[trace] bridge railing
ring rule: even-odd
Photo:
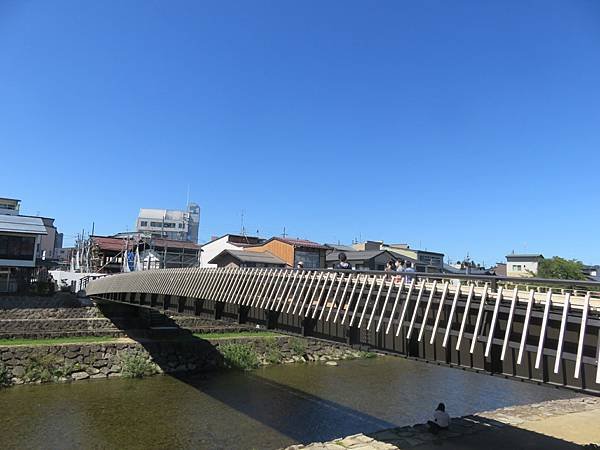
[[[137,303],[140,294],[196,299],[229,304],[241,311],[255,309],[266,311],[271,324],[285,316],[300,317],[304,323],[321,322],[350,330],[357,329],[380,336],[403,339],[406,353],[417,346],[426,353],[428,346],[446,354],[445,359],[452,360],[454,352],[473,357],[478,354],[493,367],[531,365],[530,371],[540,371],[547,380],[569,371],[571,380],[577,380],[589,391],[600,391],[599,349],[600,302],[593,296],[600,283],[496,277],[405,272],[354,271],[313,269],[297,270],[274,268],[210,268],[206,269],[168,269],[115,275],[91,281],[87,290],[88,295],[119,301]],[[586,374],[591,367],[595,368],[594,381]],[[532,283],[544,283],[544,287],[532,287]]]

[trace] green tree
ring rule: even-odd
[[[541,278],[563,279],[580,280],[587,279],[583,273],[583,264],[579,261],[574,259],[570,260],[555,256],[550,259],[542,259],[539,263],[537,276]]]

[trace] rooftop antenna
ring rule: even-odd
[[[189,183],[188,182],[187,191],[186,204],[186,208],[190,207],[189,206],[190,187]]]
[[[284,239],[287,235],[286,231],[286,227],[284,225],[283,230],[282,238],[283,237]]]
[[[244,216],[244,210],[242,210],[241,213],[241,235],[244,236],[245,236]]]

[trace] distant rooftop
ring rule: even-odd
[[[339,244],[334,244],[326,243],[323,245],[330,247],[331,247],[332,250],[348,252],[353,251],[355,251],[356,250],[352,247],[347,245]]]
[[[541,254],[510,254],[505,256],[507,257],[505,258],[543,258],[543,255]]]
[[[215,264],[217,260],[228,254],[243,263],[251,263],[268,264],[284,266],[287,264],[283,261],[269,252],[252,252],[240,250],[227,249],[220,253],[207,263],[211,264]]]
[[[314,248],[319,249],[331,249],[331,247],[313,241],[300,239],[287,238],[276,236],[265,241],[251,246],[254,247],[259,247],[265,245],[270,242],[276,240],[285,243],[294,247]]]
[[[47,233],[43,222],[41,218],[15,215],[10,215],[0,214],[0,232],[16,233],[40,235],[46,235]]]
[[[394,254],[388,250],[372,250],[360,251],[354,250],[345,252],[348,261],[362,261],[369,260],[378,256],[384,253],[388,253],[391,259],[399,259],[414,262],[418,261],[410,257],[402,256],[398,256]],[[331,262],[338,261],[338,252],[331,252],[326,257],[326,261]]]

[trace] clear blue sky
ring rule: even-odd
[[[23,213],[53,216],[70,243],[77,232],[95,222],[97,234],[108,234],[133,228],[139,207],[183,208],[189,183],[191,199],[202,206],[200,240],[240,229],[240,214],[243,209],[247,231],[269,236],[287,231],[291,236],[321,241],[349,243],[356,238],[401,242],[443,252],[454,260],[468,253],[489,265],[510,252],[541,252],[600,264],[600,154],[600,1],[298,1],[45,1],[0,1],[0,195],[21,198]]]

